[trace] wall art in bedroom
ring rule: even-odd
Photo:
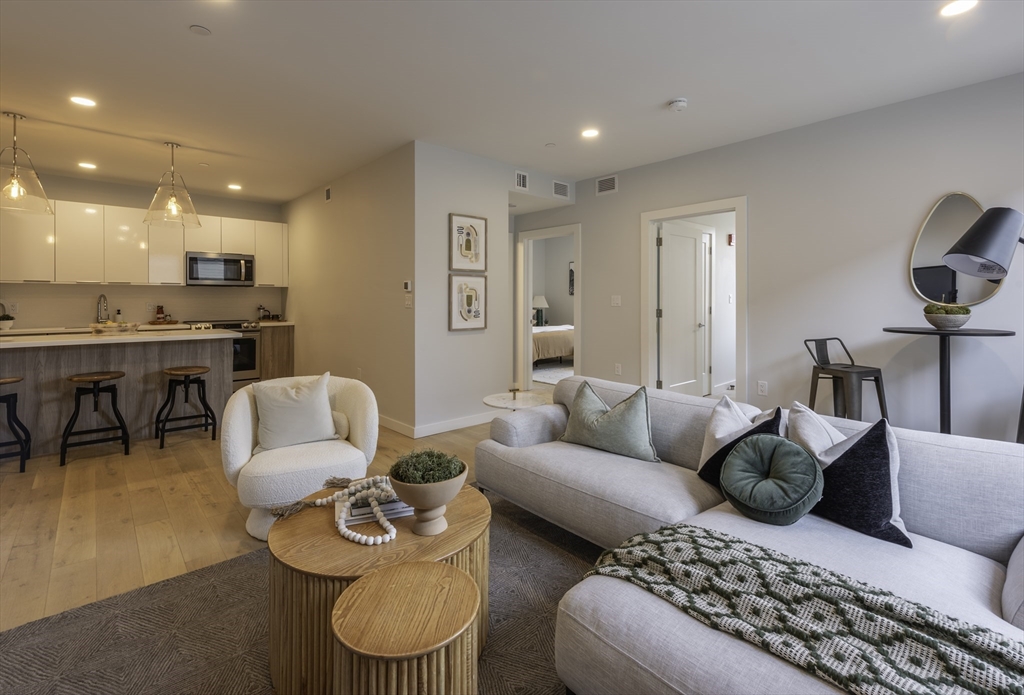
[[[574,262],[570,260],[569,264],[568,283],[568,292],[569,296],[574,296],[575,290],[575,277]]]
[[[449,296],[449,331],[485,329],[487,325],[486,310],[487,306],[486,287],[486,276],[480,275],[457,275],[453,274],[448,277],[450,281]]]
[[[473,216],[451,213],[449,217],[450,237],[450,260],[449,271],[478,272],[485,272],[487,268],[487,219]]]

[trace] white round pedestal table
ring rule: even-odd
[[[484,396],[483,403],[491,407],[513,410],[538,406],[546,404],[548,401],[541,395],[530,392],[518,391],[514,392],[508,392]]]

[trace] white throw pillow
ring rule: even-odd
[[[330,373],[325,374],[294,387],[260,382],[253,384],[259,422],[258,441],[254,454],[261,451],[338,438],[327,391]]]
[[[698,472],[701,479],[716,487],[720,487],[719,479],[724,461],[735,446],[745,437],[755,434],[772,434],[780,436],[784,435],[782,411],[778,408],[768,411],[761,412],[752,406],[734,403],[728,396],[723,396],[713,410],[706,428]]]

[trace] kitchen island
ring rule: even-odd
[[[0,335],[0,377],[21,376],[21,383],[3,388],[5,393],[15,390],[18,394],[18,415],[32,434],[32,457],[58,453],[63,429],[75,407],[75,385],[66,380],[73,374],[102,371],[124,371],[125,377],[116,381],[119,408],[126,421],[133,442],[153,437],[155,415],[166,397],[167,379],[162,370],[173,366],[201,365],[211,367],[206,376],[207,398],[219,422],[226,402],[232,391],[232,340],[240,334],[230,331],[151,330],[146,332],[102,334]],[[89,429],[115,425],[107,397],[102,395],[99,412],[95,413],[84,403],[75,429]],[[111,453],[119,452],[119,445],[111,444],[71,450],[69,466],[76,455],[95,455],[107,447]],[[199,402],[194,398],[184,405],[179,389],[173,416],[193,414]],[[13,438],[5,422],[0,422],[0,441]],[[173,446],[174,435],[169,435],[168,445]]]

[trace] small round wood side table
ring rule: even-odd
[[[333,506],[307,509],[291,517],[275,521],[267,537],[270,553],[269,652],[271,680],[278,694],[332,693],[334,677],[332,613],[336,600],[352,583],[370,572],[397,563],[419,561],[444,562],[467,572],[475,582],[482,600],[473,627],[478,653],[486,641],[488,622],[488,580],[490,505],[478,490],[466,485],[447,507],[448,529],[437,536],[419,536],[410,531],[415,519],[411,516],[392,520],[397,532],[396,540],[377,546],[362,546],[343,539],[337,531]],[[365,533],[380,533],[376,523],[350,527]],[[321,498],[336,491],[329,489],[309,495],[306,499]]]
[[[447,564],[434,562],[412,562],[393,565],[373,572],[354,582],[335,603],[331,625],[336,639],[334,647],[334,692],[357,695],[392,693],[399,695],[426,693],[433,695],[475,695],[477,691],[477,661],[476,634],[472,627],[481,602],[475,582],[466,572]]]

